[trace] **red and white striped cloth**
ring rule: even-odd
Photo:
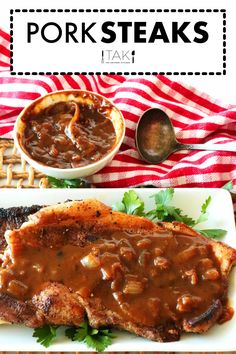
[[[108,166],[90,178],[91,182],[101,187],[124,187],[153,184],[157,187],[221,187],[225,182],[232,180],[236,186],[236,153],[224,152],[190,151],[180,151],[173,154],[163,163],[156,165],[148,165],[141,161],[135,147],[134,137],[136,124],[141,114],[150,107],[160,107],[169,115],[173,123],[178,140],[184,143],[201,143],[210,142],[216,144],[226,144],[230,146],[236,146],[236,105],[226,105],[191,87],[175,82],[164,76],[152,76],[128,77],[116,75],[98,76],[69,75],[57,76],[9,76],[9,35],[0,29],[0,136],[10,137],[15,119],[23,107],[38,97],[52,91],[72,88],[86,89],[100,93],[113,101],[122,111],[126,121],[126,135],[120,151]]]

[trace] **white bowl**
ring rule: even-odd
[[[31,104],[24,108],[16,120],[14,127],[14,138],[16,146],[23,157],[27,162],[37,170],[49,176],[62,179],[72,179],[92,175],[100,170],[111,161],[116,153],[117,153],[124,138],[125,132],[125,123],[124,118],[120,110],[109,100],[103,96],[96,93],[85,90],[63,90],[61,91],[56,91],[34,100]],[[112,110],[108,117],[112,121],[116,135],[116,140],[113,147],[106,155],[96,162],[84,166],[73,168],[64,168],[66,169],[51,167],[43,164],[33,159],[22,144],[22,136],[27,123],[27,122],[21,119],[30,112],[37,113],[41,110],[46,108],[51,105],[60,102],[74,101],[81,102],[84,100],[89,104],[94,104],[91,97],[95,97],[99,101],[105,101],[111,104]],[[84,98],[82,96],[83,93],[88,95],[88,97]]]

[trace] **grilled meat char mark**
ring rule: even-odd
[[[38,205],[32,205],[34,206],[26,207],[14,207],[3,209],[5,208],[0,208],[0,253],[3,252],[7,244],[6,240],[4,236],[6,230],[12,230],[16,228],[19,228],[24,222],[28,221],[28,216],[38,211],[43,207]]]
[[[0,318],[11,322],[24,323],[29,326],[40,326],[44,324],[79,324],[86,313],[91,325],[95,327],[110,326],[121,328],[153,340],[162,341],[171,341],[178,340],[182,331],[191,332],[204,332],[218,320],[225,305],[227,285],[227,277],[231,267],[236,261],[236,251],[226,245],[205,238],[182,223],[153,223],[147,219],[116,212],[112,212],[110,208],[95,200],[67,203],[44,208],[29,217],[30,221],[26,223],[18,230],[8,231],[6,235],[8,246],[5,256],[2,272],[10,270],[15,274],[12,279],[2,273],[2,294],[0,298]],[[195,293],[200,291],[205,281],[213,287],[217,295],[207,299],[206,293],[201,294],[210,304],[197,310],[196,306],[201,303],[201,298]],[[30,269],[30,265],[34,270],[34,284],[24,282],[25,278],[17,278],[22,270]],[[193,268],[187,269],[188,265],[195,266],[201,261],[196,275]],[[8,311],[3,308],[12,301],[15,305]],[[22,290],[22,284],[15,284],[14,280],[20,280],[28,288]],[[22,311],[14,311],[17,302]],[[21,265],[30,259],[26,269]],[[63,266],[64,271],[57,271],[57,267]],[[41,263],[41,255],[48,263]],[[181,271],[177,277],[173,269]],[[201,286],[198,290],[194,290],[197,283]],[[209,279],[196,280],[202,276]],[[13,269],[11,258],[16,263]],[[160,298],[163,289],[167,292]],[[164,304],[163,299],[168,297],[168,301]],[[67,300],[63,302],[64,292]],[[182,293],[174,295],[181,289]],[[68,274],[73,277],[70,281]]]
[[[58,283],[54,284],[49,282],[40,293],[33,297],[32,301],[20,301],[7,294],[0,294],[0,318],[4,318],[7,322],[19,324],[24,323],[26,326],[34,328],[40,327],[46,324],[55,324],[60,325],[66,323],[70,325],[78,326],[84,319],[84,310],[74,295],[70,292],[68,288]]]
[[[28,220],[29,215],[33,214],[40,210],[43,206],[41,205],[33,205],[31,206],[24,206],[16,207],[4,208],[0,208],[0,253],[3,252],[7,245],[6,239],[5,239],[4,235],[6,230],[11,230],[20,228],[22,224]],[[72,201],[68,199],[66,202]]]

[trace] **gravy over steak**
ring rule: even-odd
[[[46,228],[41,229],[41,237],[52,232],[57,234],[60,241],[53,245],[35,247],[26,243],[19,246],[14,252],[12,260],[5,261],[1,275],[1,291],[10,295],[19,300],[28,300],[41,291],[45,282],[59,282],[84,298],[94,297],[101,299],[103,304],[112,311],[118,313],[123,320],[133,320],[146,326],[155,326],[171,321],[180,322],[184,319],[188,319],[200,316],[219,298],[224,299],[227,285],[222,281],[220,267],[210,244],[202,237],[186,235],[168,231],[133,234],[125,231],[102,232],[96,235],[88,235],[87,240],[79,244],[65,242],[68,238],[73,239],[77,231],[74,226],[62,227]]]
[[[184,224],[176,222],[154,223],[145,218],[112,211],[109,207],[96,200],[76,201],[45,207],[29,217],[29,221],[25,223],[19,228],[5,233],[6,240],[8,245],[3,256],[3,262],[0,272],[0,320],[26,325],[30,327],[41,327],[45,324],[58,325],[79,325],[87,317],[90,325],[95,328],[110,326],[123,329],[152,340],[164,342],[178,340],[182,332],[191,332],[200,333],[205,332],[217,322],[230,319],[233,314],[227,304],[228,276],[231,268],[236,262],[236,250],[220,242],[206,238]]]

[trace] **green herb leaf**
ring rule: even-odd
[[[104,351],[111,343],[112,345],[112,338],[115,338],[114,334],[112,333],[110,329],[99,329],[93,328],[86,322],[82,322],[78,328],[74,327],[73,327],[66,329],[65,333],[67,337],[71,339],[73,341],[77,341],[86,343],[88,347],[92,348],[99,352]]]
[[[222,188],[229,191],[233,189],[234,185],[233,187],[233,183],[234,182],[231,181],[227,182],[224,186],[223,184]]]
[[[203,222],[207,220],[209,215],[208,208],[211,202],[211,196],[208,197],[204,202],[201,207],[201,211],[200,215],[197,220],[195,220],[187,215],[184,214],[183,210],[174,206],[170,205],[174,195],[174,188],[166,188],[168,189],[162,190],[151,197],[155,199],[155,209],[149,211],[145,213],[144,210],[144,203],[138,196],[134,190],[125,193],[122,202],[118,202],[113,206],[113,210],[124,212],[128,214],[132,214],[144,216],[154,222],[159,221],[165,221],[169,222],[176,221],[181,222],[191,227],[194,227],[198,224]],[[204,236],[219,239],[225,235],[226,231],[221,229],[209,229],[207,230],[198,230],[198,232],[201,232]]]
[[[187,216],[188,215],[183,214],[183,211],[179,208],[169,205],[173,198],[174,194],[174,189],[172,188],[168,188],[164,190],[163,190],[152,196],[150,196],[155,198],[156,209],[152,210],[145,215],[147,217],[153,221],[155,220],[160,221],[166,221],[170,222],[173,221],[177,221],[182,222],[190,226],[194,226],[195,222],[192,218]]]
[[[161,219],[157,217],[157,211],[155,210],[150,210],[152,211],[148,211],[144,216],[149,219],[149,220],[154,221],[158,220],[161,221]]]
[[[216,239],[219,240],[221,239],[226,235],[227,231],[223,229],[205,229],[203,230],[196,230],[199,232],[204,236],[210,238]]]
[[[163,206],[170,205],[168,204],[172,201],[174,194],[174,189],[172,188],[168,188],[164,190],[162,190],[156,194],[150,197],[154,197],[155,198],[155,202],[157,205],[161,205]]]
[[[158,205],[155,209],[148,212],[144,215],[146,217],[153,221],[162,221],[166,220],[167,222],[168,212],[164,206]]]
[[[111,338],[116,338],[116,337],[113,332],[109,329],[101,329],[98,331],[102,334],[107,336]]]
[[[145,215],[146,216],[152,220],[159,221],[172,221],[172,219],[173,219],[169,213],[170,209],[168,210],[169,203],[170,203],[173,197],[174,193],[174,189],[172,188],[168,188],[160,191],[150,197],[155,199],[155,203],[156,205],[154,210],[152,210]]]
[[[168,216],[168,221],[178,221],[184,223],[189,226],[194,226],[195,222],[192,218],[182,213],[184,212],[179,208],[176,208],[171,206],[167,206],[166,208],[168,212],[169,218]]]
[[[144,203],[139,197],[135,191],[131,190],[129,192],[125,192],[124,195],[123,199],[122,201],[126,209],[127,214],[142,215],[144,210]]]
[[[123,212],[126,213],[126,209],[124,204],[122,203],[124,202],[118,202],[116,203],[112,206],[112,209],[115,211]]]
[[[98,335],[90,335],[86,336],[85,341],[88,347],[95,349],[97,352],[101,352],[105,350],[108,346],[112,344],[112,340],[109,336],[96,334]]]
[[[77,329],[76,327],[70,327],[66,329],[65,332],[66,337],[67,337],[73,341],[74,341],[74,337]]]
[[[211,196],[209,196],[202,205],[201,208],[201,213],[197,220],[196,219],[195,225],[196,225],[205,221],[208,219],[209,214],[207,210],[210,204],[212,199]]]
[[[211,200],[212,200],[211,196],[209,196],[202,205],[201,208],[201,213],[207,213],[207,209],[210,204]]]
[[[59,179],[52,177],[48,176],[47,178],[49,183],[51,187],[56,188],[82,188],[89,187],[89,185],[85,180],[81,179],[70,179],[72,180],[66,179]]]
[[[66,329],[65,333],[67,337],[71,339],[73,341],[77,341],[81,342],[84,341],[88,333],[88,326],[87,322],[82,322],[78,328],[74,327],[73,327]]]
[[[37,342],[41,344],[45,347],[48,348],[54,341],[56,337],[56,332],[58,328],[58,326],[46,325],[46,326],[39,328],[34,329],[33,337],[38,338],[37,341]]]
[[[144,211],[144,202],[142,201],[134,190],[129,190],[131,191],[125,192],[123,197],[122,202],[117,203],[113,206],[113,210],[118,211],[124,212],[128,214],[137,215],[142,216]]]

